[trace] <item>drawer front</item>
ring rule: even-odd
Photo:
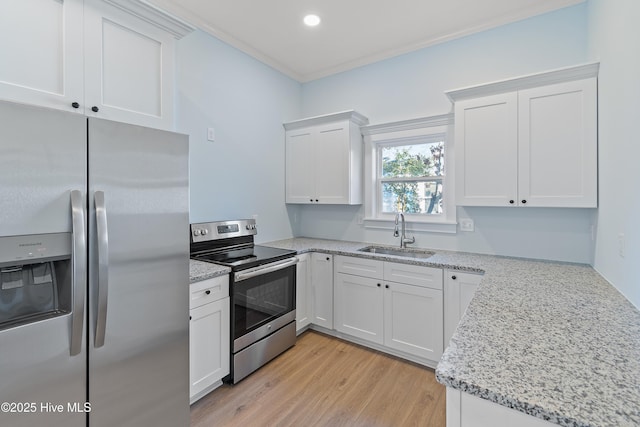
[[[442,269],[414,265],[384,262],[384,280],[389,281],[442,290],[443,288],[443,273]]]
[[[197,282],[190,285],[190,308],[194,308],[229,296],[229,275],[225,275]]]
[[[379,279],[383,278],[383,261],[355,257],[341,256],[335,256],[334,259],[335,272]]]

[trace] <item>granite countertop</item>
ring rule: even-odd
[[[585,265],[435,250],[436,254],[428,259],[404,259],[393,256],[356,252],[367,243],[301,238],[266,243],[265,245],[296,250],[300,253],[316,251],[437,267],[484,272],[483,280],[443,355],[436,370],[436,377],[442,384],[563,426],[625,426],[640,425],[640,312],[590,266]]]
[[[190,283],[194,283],[230,273],[231,269],[228,267],[223,266],[207,262],[199,261],[191,259],[190,262]]]

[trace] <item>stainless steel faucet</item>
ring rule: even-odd
[[[410,244],[415,243],[415,237],[407,238],[405,234],[406,230],[405,229],[405,218],[403,213],[400,212],[395,215],[395,222],[394,237],[400,237],[400,248],[406,248],[406,244],[408,243]],[[401,221],[401,236],[398,230],[399,220]]]

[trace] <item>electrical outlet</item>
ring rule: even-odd
[[[474,222],[472,219],[468,218],[461,218],[459,221],[461,231],[473,232],[474,230]]]

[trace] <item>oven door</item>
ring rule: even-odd
[[[235,273],[232,288],[232,318],[233,352],[237,352],[295,320],[295,304],[296,268],[297,258],[288,259],[241,271]]]

